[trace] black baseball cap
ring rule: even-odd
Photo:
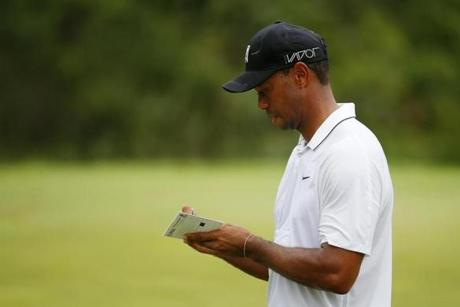
[[[247,91],[261,84],[277,71],[293,66],[297,62],[314,63],[328,60],[326,46],[322,37],[310,30],[302,27],[278,21],[258,31],[250,40],[245,52],[245,72],[224,84],[223,88],[227,91],[232,93],[243,92]]]

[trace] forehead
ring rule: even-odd
[[[265,91],[270,89],[275,85],[279,78],[280,72],[276,72],[272,75],[269,78],[259,85],[255,87],[255,90],[259,92],[260,91]]]

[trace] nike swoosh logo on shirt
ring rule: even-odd
[[[303,180],[310,178],[312,176],[304,176],[306,177],[302,177],[302,181]]]

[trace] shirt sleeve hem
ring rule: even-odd
[[[332,240],[325,237],[321,240],[321,244],[327,243],[328,244],[336,247],[355,252],[361,253],[368,256],[371,256],[371,249],[364,246],[360,245],[353,246],[348,244],[345,244],[336,240]]]

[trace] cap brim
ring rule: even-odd
[[[274,68],[274,69],[259,71],[247,71],[238,76],[232,80],[229,81],[222,86],[225,90],[231,93],[237,93],[244,92],[250,90],[264,82],[266,80],[280,68]]]

